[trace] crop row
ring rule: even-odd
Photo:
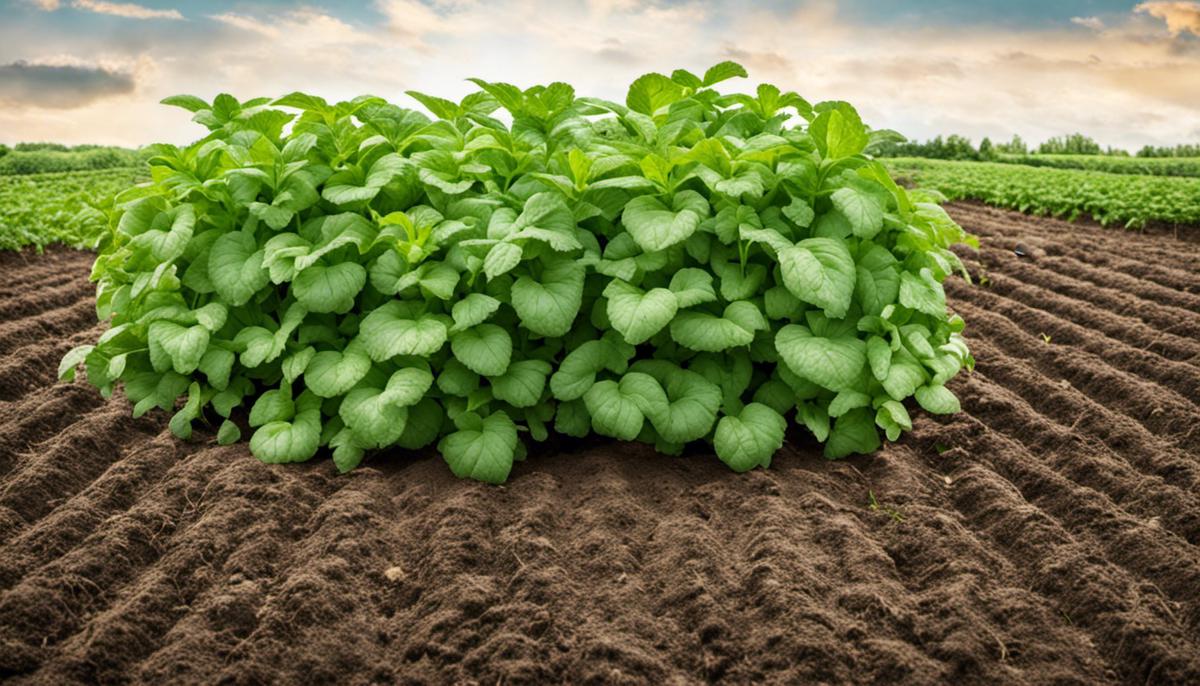
[[[77,247],[87,246],[105,223],[105,216],[92,208],[118,191],[127,187],[145,173],[138,168],[117,169],[11,176],[0,176],[0,250],[13,250],[29,245],[39,248],[52,243],[61,243]]]
[[[1030,155],[1000,155],[996,161],[1004,163],[1063,169],[1076,169],[1121,174],[1165,176],[1200,177],[1200,158],[1161,158],[1127,157],[1104,155],[1044,154]]]
[[[976,199],[990,204],[1034,214],[1061,217],[1072,221],[1080,217],[1090,216],[1104,225],[1121,224],[1128,228],[1141,228],[1152,222],[1179,225],[1200,225],[1200,179],[1158,176],[1144,176],[994,163],[958,162],[909,158],[898,158],[885,161],[893,175],[909,178],[917,185],[938,190],[951,199]]]

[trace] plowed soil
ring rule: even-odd
[[[97,336],[86,254],[63,251],[0,255],[0,679],[16,684],[121,683],[844,683],[1200,683],[1200,245],[956,204],[950,210],[984,245],[960,254],[983,285],[947,282],[950,305],[965,317],[978,369],[952,382],[964,405],[958,416],[933,418],[918,412],[913,434],[871,456],[826,463],[813,443],[796,434],[769,470],[734,476],[712,456],[663,457],[637,445],[571,441],[536,450],[503,488],[455,480],[435,454],[380,454],[349,476],[338,476],[327,459],[288,468],[260,465],[242,445],[217,447],[210,432],[187,444],[172,438],[161,415],[132,420],[125,400],[104,401],[86,383],[55,384],[56,362],[67,349]]]

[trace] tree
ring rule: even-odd
[[[984,137],[981,141],[978,150],[979,159],[987,161],[996,159],[996,153],[990,138]]]

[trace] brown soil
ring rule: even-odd
[[[664,457],[636,445],[572,441],[539,448],[502,488],[455,480],[434,454],[381,454],[349,476],[337,476],[328,460],[284,468],[259,464],[243,446],[217,447],[210,435],[182,444],[165,431],[165,416],[131,419],[125,401],[105,402],[86,384],[53,381],[60,354],[96,335],[86,253],[0,255],[0,678],[16,683],[732,683],[1200,683],[1200,251],[1196,244],[955,204],[952,212],[984,245],[961,255],[984,286],[948,283],[951,305],[965,316],[978,370],[954,380],[964,413],[940,420],[918,413],[914,433],[874,455],[830,463],[803,437],[790,442],[770,470],[735,476],[711,456]]]

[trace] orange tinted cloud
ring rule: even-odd
[[[1174,37],[1186,31],[1200,37],[1200,2],[1182,1],[1153,1],[1139,4],[1134,10],[1139,13],[1145,13],[1165,21],[1169,31]]]

